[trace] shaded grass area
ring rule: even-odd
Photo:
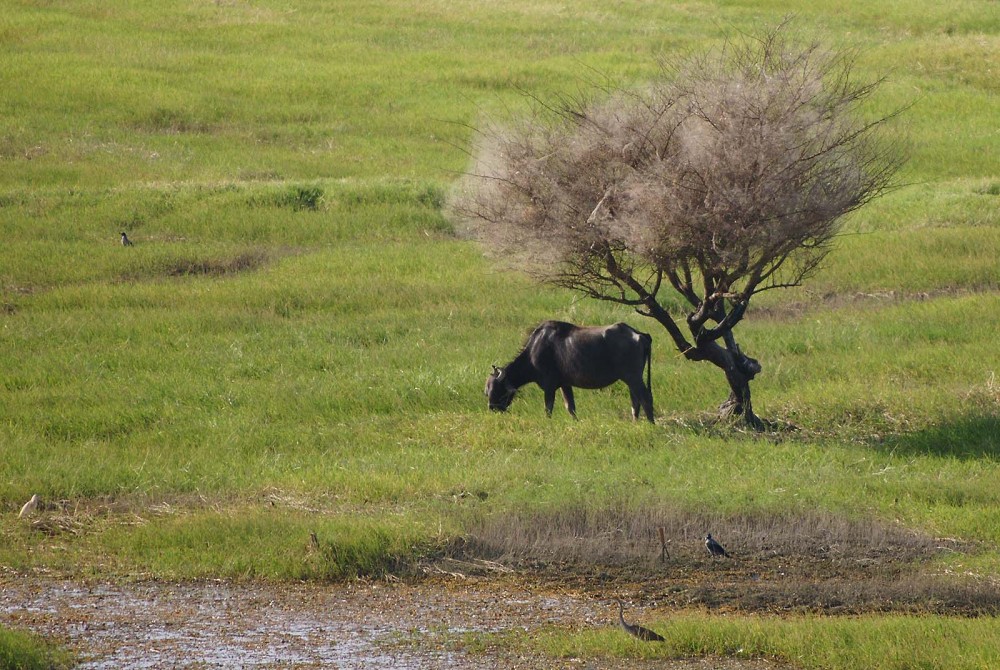
[[[905,435],[895,435],[886,440],[885,448],[897,453],[921,454],[935,453],[945,457],[966,458],[972,459],[985,458],[996,461],[1000,456],[1000,417],[984,412],[971,414],[953,421],[927,427]],[[981,393],[996,395],[999,390],[995,378],[991,375],[984,384]]]
[[[69,653],[45,641],[38,636],[26,632],[0,627],[0,668],[12,670],[55,670],[74,667],[75,661]]]

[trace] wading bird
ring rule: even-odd
[[[19,519],[33,514],[36,510],[39,502],[39,498],[38,494],[33,494],[30,500],[23,505],[19,513]]]
[[[121,234],[121,244],[126,247],[133,246],[132,241],[128,237],[124,230]]]
[[[664,641],[665,639],[661,635],[638,624],[629,624],[624,620],[623,611],[623,605],[621,600],[616,600],[619,608],[619,622],[623,629],[629,634],[639,639],[646,641]]]
[[[705,542],[707,549],[713,557],[718,556],[730,557],[725,548],[714,539],[710,533],[705,537]]]

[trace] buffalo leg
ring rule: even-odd
[[[628,385],[631,403],[633,420],[639,420],[640,400],[641,396],[637,388],[635,383],[629,383]]]
[[[551,418],[553,410],[555,398],[556,388],[544,388],[544,398],[545,408],[547,416]]]
[[[646,419],[652,423],[654,423],[651,391],[640,381],[628,384],[632,406],[632,412],[633,420],[638,420],[640,417],[640,408],[645,415]]]
[[[647,419],[650,423],[655,423],[654,419],[653,400],[651,389],[643,384],[642,387],[643,395],[643,399],[642,403],[644,412]]]
[[[562,392],[565,406],[570,415],[575,419],[577,418],[575,410],[575,401],[573,391],[571,386],[567,385],[562,387]]]

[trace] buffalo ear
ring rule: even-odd
[[[493,373],[492,373],[495,377],[500,378],[498,377],[502,374],[502,370],[495,365],[492,365]]]

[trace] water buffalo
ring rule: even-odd
[[[543,390],[547,416],[551,416],[556,390],[561,388],[567,410],[576,419],[573,387],[592,389],[604,388],[619,380],[624,381],[630,390],[633,418],[638,420],[640,407],[648,420],[653,423],[652,393],[650,384],[651,336],[638,331],[623,323],[606,326],[582,327],[560,321],[545,321],[533,331],[519,355],[502,369],[495,366],[486,383],[485,392],[490,410],[505,411],[510,406],[518,389],[533,381]],[[644,367],[646,372],[645,384],[642,377]]]

